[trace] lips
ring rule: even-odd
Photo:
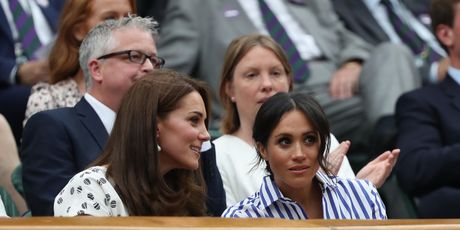
[[[292,167],[291,168],[290,166],[289,171],[300,173],[304,172],[310,168],[309,166],[305,165],[297,165]]]
[[[191,146],[190,149],[194,152],[199,155],[201,151],[201,147],[195,146]]]

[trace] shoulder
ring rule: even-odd
[[[222,213],[222,217],[229,218],[244,218],[261,217],[260,212],[258,205],[260,198],[257,193],[248,197],[242,201],[231,206],[230,206]]]
[[[97,211],[102,211],[104,207],[110,205],[110,199],[118,195],[114,194],[114,189],[106,177],[106,168],[101,166],[95,166],[87,169],[75,175],[59,193],[56,197],[54,203],[54,208],[55,216],[71,216],[87,214],[88,215],[101,215]]]

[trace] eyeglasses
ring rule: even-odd
[[[154,55],[148,55],[140,51],[134,50],[127,50],[125,51],[114,52],[112,53],[106,54],[97,58],[98,60],[110,58],[116,56],[124,55],[128,55],[128,60],[134,63],[143,65],[147,59],[149,59],[155,69],[159,69],[162,68],[166,61],[162,58]]]

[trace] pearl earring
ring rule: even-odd
[[[160,152],[162,150],[160,145],[158,143],[157,145],[157,151]]]

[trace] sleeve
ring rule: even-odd
[[[160,33],[160,39],[158,43],[158,54],[166,60],[165,67],[177,70],[177,71],[191,74],[196,66],[199,59],[201,32],[204,29],[201,22],[204,18],[197,12],[201,12],[198,8],[203,7],[206,5],[200,0],[172,0],[168,2],[165,15]]]
[[[414,195],[425,193],[441,186],[447,186],[459,187],[458,179],[460,176],[460,170],[452,170],[457,168],[460,163],[460,143],[448,145],[443,144],[444,135],[438,120],[440,117],[439,111],[434,110],[428,102],[421,95],[413,93],[406,93],[398,101],[396,107],[396,119],[398,131],[397,136],[397,147],[401,149],[401,153],[396,166],[396,173],[401,186],[407,193]],[[434,96],[430,94],[430,97]]]
[[[372,216],[376,219],[388,219],[387,217],[386,208],[379,194],[377,189],[371,182],[367,181],[366,180],[367,185],[370,187],[371,193],[370,191],[371,197],[371,198],[373,201],[373,212]]]
[[[59,192],[54,201],[54,215],[67,217],[80,215],[101,216],[112,216],[112,212],[108,206],[106,195],[107,193],[101,185],[100,180],[107,180],[100,174],[96,174],[88,170],[86,170],[74,176],[64,188]]]
[[[69,180],[78,172],[74,163],[74,157],[72,154],[73,148],[71,139],[62,120],[56,118],[48,111],[35,114],[27,123],[24,129],[21,150],[22,171],[25,196],[27,202],[34,216],[53,216],[53,199]]]

